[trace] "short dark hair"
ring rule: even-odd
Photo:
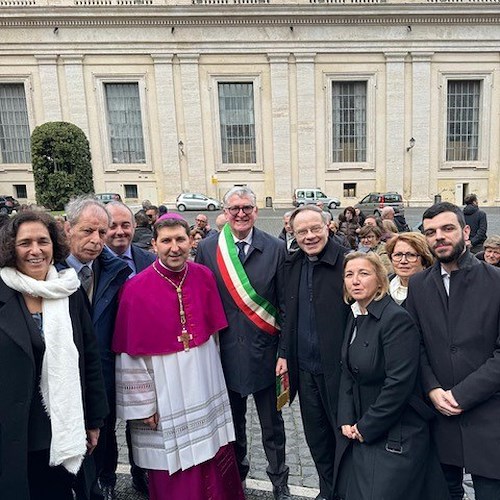
[[[167,206],[163,205],[159,205],[158,208],[158,212],[160,216],[166,214],[164,213],[168,213],[168,209]]]
[[[465,205],[470,205],[474,203],[477,203],[478,199],[476,194],[471,193],[465,197],[464,202]]]
[[[39,211],[30,211],[18,212],[0,231],[0,267],[16,267],[16,238],[20,227],[23,223],[32,222],[37,222],[42,224],[47,228],[53,247],[53,259],[55,264],[64,262],[69,254],[69,249],[64,232],[60,230],[54,218],[45,212]]]
[[[149,220],[145,212],[145,210],[139,210],[138,212],[134,214],[134,217],[137,227],[149,227]]]
[[[446,212],[451,212],[456,215],[461,228],[465,227],[466,223],[463,212],[460,207],[454,204],[447,202],[441,202],[433,205],[424,211],[422,218],[423,220],[427,219],[431,219],[440,214]]]
[[[158,207],[154,205],[151,205],[144,209],[147,211],[152,210],[156,211],[154,212],[156,213],[160,212],[159,211]]]
[[[155,240],[157,239],[159,230],[165,227],[170,227],[168,228],[179,226],[184,228],[188,237],[190,236],[190,228],[188,224],[184,219],[172,218],[166,218],[156,222],[153,226],[153,239]]]

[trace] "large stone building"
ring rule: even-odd
[[[447,200],[461,202],[464,194],[475,192],[485,206],[500,203],[500,0],[385,0],[0,0],[0,192],[29,202],[35,198],[28,139],[34,127],[48,121],[70,121],[83,129],[90,141],[96,191],[119,193],[131,204],[146,198],[156,202],[173,202],[181,191],[195,191],[218,197],[235,184],[250,184],[256,191],[261,205],[270,196],[276,205],[289,205],[294,187],[321,187],[328,195],[340,197],[344,206],[372,191],[399,191],[411,206],[427,206],[437,193]]]

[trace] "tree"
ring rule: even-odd
[[[71,197],[89,193],[94,191],[90,150],[88,141],[83,131],[75,125],[67,122],[47,122],[35,128],[31,136],[31,152],[37,203],[53,210],[62,210]]]

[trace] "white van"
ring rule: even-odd
[[[294,192],[292,202],[294,206],[299,207],[308,204],[315,204],[319,202],[323,203],[326,208],[332,209],[340,207],[340,202],[339,198],[329,197],[326,195],[318,188],[297,188]]]

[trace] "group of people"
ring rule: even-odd
[[[331,233],[329,215],[316,206],[302,206],[290,214],[281,240],[255,227],[258,214],[255,195],[249,187],[234,187],[224,196],[224,224],[219,233],[208,235],[206,216],[192,229],[181,215],[166,212],[151,223],[151,253],[134,244],[135,216],[121,201],[104,205],[91,197],[80,197],[68,203],[63,231],[45,212],[28,211],[14,215],[0,231],[0,498],[7,500],[58,500],[115,498],[117,451],[115,428],[117,416],[127,422],[127,440],[133,485],[154,500],[242,500],[249,469],[246,428],[247,398],[252,394],[260,423],[269,476],[275,500],[290,500],[283,419],[277,404],[276,377],[289,376],[290,404],[298,396],[306,440],[319,475],[319,499],[372,500],[461,500],[463,470],[471,472],[477,500],[500,499],[500,426],[500,281],[498,240],[485,247],[482,261],[471,254],[467,245],[470,231],[461,209],[447,202],[434,205],[423,213],[423,233],[397,232],[386,242],[384,254],[345,246]],[[375,224],[361,227],[356,240],[372,249],[381,229]],[[204,233],[193,252],[193,229]]]

